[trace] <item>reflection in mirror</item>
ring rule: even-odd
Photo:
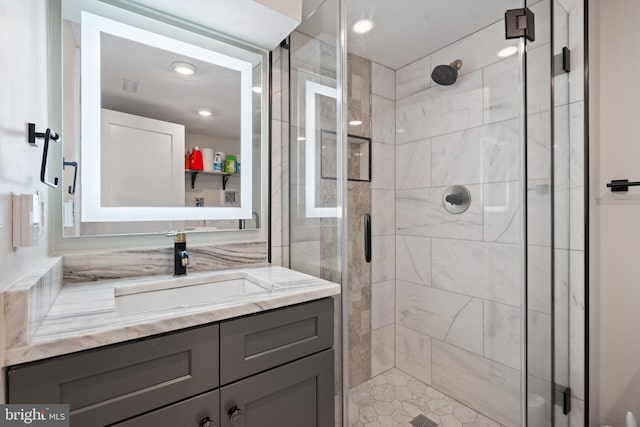
[[[203,230],[257,228],[264,211],[262,155],[265,117],[261,92],[268,93],[264,85],[264,54],[225,44],[219,40],[209,43],[198,40],[208,38],[158,22],[121,10],[116,14],[118,21],[86,12],[66,13],[63,0],[63,105],[64,157],[68,160],[81,160],[77,194],[65,194],[63,208],[64,236],[153,233],[179,229]],[[202,157],[202,166],[186,161],[193,151],[193,157]],[[63,179],[70,180],[69,172],[65,170]]]

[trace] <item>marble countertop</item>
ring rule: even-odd
[[[64,286],[27,345],[7,349],[4,356],[6,366],[42,359],[190,327],[336,295],[340,293],[340,285],[282,267],[268,266],[192,273],[183,277],[162,276],[70,284]],[[236,286],[242,287],[243,279],[249,282],[253,290],[246,293],[241,292],[215,299],[215,293],[202,292],[205,286],[210,291],[218,282],[235,280]],[[165,293],[164,303],[157,306],[150,300],[158,295],[157,290]],[[128,304],[119,304],[127,299]]]

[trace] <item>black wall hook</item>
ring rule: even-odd
[[[46,144],[49,139],[56,141],[59,139],[59,135],[49,129],[45,132],[37,132],[35,123],[28,123],[28,142],[33,146],[37,146],[36,139],[44,139]]]

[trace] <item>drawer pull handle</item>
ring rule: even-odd
[[[228,410],[228,414],[232,424],[234,424],[238,423],[242,420],[243,414],[242,410],[237,407],[238,406],[233,406]]]
[[[202,427],[216,427],[216,425],[209,417],[205,417],[199,422],[199,426]]]

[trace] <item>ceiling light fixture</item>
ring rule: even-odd
[[[210,110],[206,109],[199,109],[198,112],[198,114],[204,117],[208,117],[212,115],[212,112]]]
[[[299,141],[305,141],[306,139],[305,137],[301,136],[296,139]]]
[[[362,125],[363,122],[360,120],[353,120],[349,122],[349,125],[353,126],[357,126]]]
[[[194,75],[196,73],[197,69],[195,65],[189,63],[183,62],[175,62],[171,64],[172,69],[177,73],[181,75],[188,76]]]
[[[263,93],[262,92],[262,88],[259,86],[253,86],[252,89],[253,92],[259,94]]]
[[[518,49],[518,48],[514,46],[510,46],[503,49],[498,52],[498,56],[504,58],[510,57],[516,53],[517,53]]]
[[[372,21],[367,19],[363,19],[358,21],[354,24],[352,28],[355,33],[359,34],[363,34],[368,32],[372,29],[374,25]]]

